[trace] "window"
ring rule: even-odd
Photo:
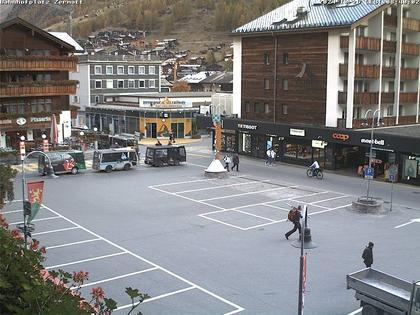
[[[96,80],[95,83],[95,88],[97,89],[101,89],[102,87],[102,80]]]
[[[117,74],[119,75],[123,75],[124,73],[124,66],[117,66]]]
[[[95,75],[103,74],[102,73],[102,66],[98,65],[95,65],[94,70]]]
[[[73,99],[73,103],[79,103],[79,97],[78,96],[74,96]]]
[[[266,65],[270,65],[270,54],[266,52],[265,54],[264,52],[264,64]]]
[[[50,99],[46,99],[41,98],[37,99],[33,99],[30,101],[31,105],[31,111],[32,113],[49,112],[51,111],[52,104],[52,100]]]
[[[112,89],[113,87],[113,80],[106,80],[106,88],[108,89]]]
[[[288,53],[283,53],[283,64],[285,65],[289,64]]]
[[[389,35],[389,40],[392,41],[396,41],[396,33],[395,32],[391,32]]]
[[[129,66],[128,69],[128,74],[131,75],[135,74],[134,70],[134,66]]]
[[[401,63],[400,67],[402,68],[406,68],[406,59],[405,58],[401,58]]]
[[[364,63],[364,55],[362,54],[357,54],[356,52],[355,57],[355,64],[358,64],[363,65]]]
[[[404,116],[404,109],[403,105],[399,105],[399,114],[398,112],[399,116]]]
[[[255,104],[255,113],[262,114],[260,113],[264,113],[264,104],[256,103]]]
[[[349,57],[349,53],[348,52],[344,52],[344,64],[348,64]]]
[[[128,88],[134,88],[134,80],[128,80]]]
[[[390,56],[388,59],[388,66],[391,67],[395,67],[395,56]]]
[[[360,119],[361,117],[361,107],[354,107],[353,114],[353,119]]]
[[[155,73],[155,66],[149,66],[149,73],[150,75],[154,75]]]
[[[270,112],[270,108],[268,103],[265,103],[264,106],[264,112],[265,114],[269,114]]]
[[[149,88],[155,88],[155,80],[149,80]]]
[[[285,91],[289,90],[288,89],[288,80],[287,79],[283,79],[282,84],[284,92]]]
[[[252,108],[250,103],[249,102],[245,102],[245,111],[249,113],[250,112],[252,111]]]
[[[268,79],[264,79],[264,88],[265,90],[269,90],[270,88],[270,80]]]
[[[402,80],[400,83],[400,92],[404,92],[405,90],[405,84]]]
[[[145,80],[139,80],[139,88],[145,88]]]
[[[95,95],[95,103],[99,103],[100,99],[101,98],[97,95],[96,97]]]
[[[113,73],[113,66],[106,66],[106,74],[108,75],[112,75]]]
[[[118,80],[117,85],[118,88],[124,88],[124,80]]]
[[[391,105],[387,107],[387,116],[393,116],[393,105]]]
[[[389,81],[388,84],[388,92],[393,92],[395,88],[394,83],[394,81]]]
[[[284,104],[282,104],[282,113],[283,115],[287,115],[288,113],[288,106]]]
[[[139,66],[138,69],[139,74],[145,74],[145,66]]]
[[[364,37],[365,36],[366,26],[358,26],[356,29],[356,36],[360,37]]]

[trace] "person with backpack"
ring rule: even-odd
[[[233,156],[233,160],[232,158],[233,165],[231,169],[233,171],[236,166],[237,173],[239,171],[238,166],[239,168],[239,156],[236,152]]]
[[[364,250],[362,256],[364,263],[368,269],[369,268],[370,268],[373,263],[373,250],[374,244],[373,242],[369,242],[367,247]]]
[[[229,173],[230,171],[230,170],[229,166],[231,162],[231,159],[229,155],[227,155],[229,154],[225,155],[223,159],[225,164],[225,167],[224,167]]]
[[[299,207],[292,207],[294,208],[290,210],[288,214],[288,220],[292,222],[294,226],[292,230],[288,231],[285,235],[286,239],[288,240],[291,235],[297,230],[299,230],[299,234],[301,234],[301,227],[300,220],[302,217],[301,210],[301,206],[297,206]]]

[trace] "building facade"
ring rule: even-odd
[[[70,104],[80,107],[77,120],[74,123],[79,126],[84,126],[87,124],[86,119],[86,108],[93,105],[103,103],[107,101],[107,97],[119,94],[124,95],[144,93],[157,93],[161,91],[161,82],[160,78],[161,68],[161,62],[152,60],[144,56],[95,55],[80,55],[77,70],[70,74],[71,78],[80,82],[76,95],[70,98]]]
[[[74,47],[66,42],[19,18],[15,18],[0,24],[0,106],[1,110],[0,129],[0,148],[18,148],[20,136],[25,136],[27,143],[27,147],[36,147],[42,143],[42,135],[45,134],[49,139],[53,113],[59,122],[60,117],[70,117],[69,96],[76,93],[76,87],[78,82],[69,78],[69,72],[76,70],[77,62],[77,57],[73,56]]]

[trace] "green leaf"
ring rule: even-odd
[[[141,294],[138,289],[132,289],[131,287],[127,287],[125,291],[129,296],[132,300],[133,299],[140,296]]]
[[[112,311],[113,309],[114,311],[117,307],[117,302],[114,300],[110,298],[104,298],[104,301],[107,308]]]

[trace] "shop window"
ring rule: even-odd
[[[270,109],[269,105],[270,104],[266,103],[264,105],[264,112],[265,114],[269,114],[271,112]]]
[[[414,179],[419,177],[420,175],[420,156],[410,156],[404,155],[403,158],[404,158],[403,163],[403,175],[402,173],[403,178],[408,179]]]
[[[287,79],[283,79],[282,84],[283,90],[286,91],[288,90],[288,80]]]
[[[270,80],[268,79],[264,79],[264,88],[265,90],[269,90],[270,88]]]
[[[113,73],[113,66],[106,66],[106,74],[108,75],[112,75]]]
[[[270,65],[270,54],[266,52],[265,54],[264,52],[264,64],[266,65]]]
[[[283,53],[283,64],[285,65],[289,64],[289,57],[288,53]]]
[[[288,106],[286,104],[282,104],[282,113],[283,115],[287,115],[288,113]]]

